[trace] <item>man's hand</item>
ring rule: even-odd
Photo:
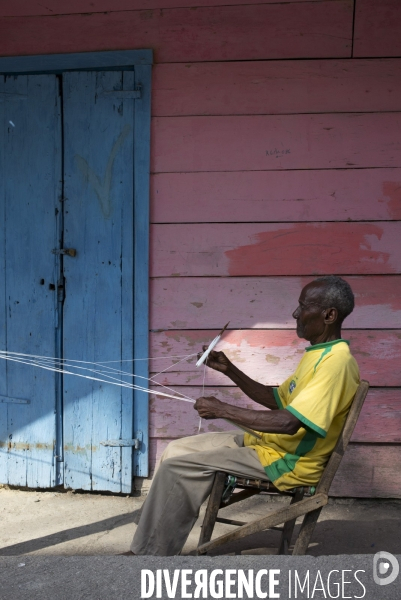
[[[250,398],[261,405],[273,410],[278,409],[272,387],[256,382],[241,371],[231,362],[223,352],[212,350],[208,356],[205,364],[209,367],[225,375],[236,385]],[[208,347],[203,345],[203,351],[197,355],[199,360],[203,353]],[[226,418],[225,414],[222,418]],[[214,418],[212,417],[204,417],[207,418]],[[230,406],[226,404],[225,406]]]
[[[206,361],[206,365],[211,368],[222,373],[227,374],[232,364],[223,352],[219,351],[211,351],[208,356]],[[197,358],[199,359],[206,350],[207,350],[208,346],[203,346],[203,351],[199,353]]]
[[[219,418],[220,415],[225,404],[213,396],[207,397],[201,397],[197,399],[194,405],[195,410],[197,410],[200,417],[206,419],[210,419]]]

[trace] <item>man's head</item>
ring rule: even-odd
[[[339,276],[324,276],[316,279],[304,287],[299,298],[299,304],[293,315],[297,322],[297,336],[309,341],[313,344],[331,341],[340,337],[342,321],[352,312],[354,305],[354,296],[349,284]]]

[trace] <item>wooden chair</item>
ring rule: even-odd
[[[316,488],[299,487],[282,493],[270,482],[266,480],[255,480],[237,477],[229,473],[217,472],[209,499],[196,554],[202,555],[223,544],[234,541],[267,529],[273,529],[282,531],[278,554],[288,554],[295,523],[297,518],[304,515],[304,517],[292,554],[297,555],[305,555],[322,508],[328,503],[328,496],[330,487],[352,435],[355,426],[369,388],[369,383],[362,380],[357,390],[342,431],[318,484]],[[218,517],[219,509],[243,500],[257,493],[266,493],[276,495],[286,495],[292,497],[290,504],[273,512],[266,516],[247,523]],[[237,526],[234,532],[228,533],[210,541],[216,521]],[[240,492],[233,494],[234,488],[241,488]],[[276,526],[284,524],[280,529]]]

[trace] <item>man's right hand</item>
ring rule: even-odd
[[[235,366],[227,357],[223,352],[211,350],[204,364],[213,369],[224,374],[250,398],[259,404],[273,410],[278,409],[272,387],[260,383],[252,379]],[[208,346],[203,346],[203,352],[198,353],[198,360],[201,356],[207,350]]]
[[[230,369],[231,365],[230,361],[223,352],[219,351],[211,351],[205,362],[207,366],[215,370],[227,375]],[[207,350],[208,346],[203,346],[203,351],[198,354],[198,360],[201,356]]]

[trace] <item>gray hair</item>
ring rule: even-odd
[[[325,304],[327,304],[327,308],[332,307],[337,309],[340,323],[353,311],[355,303],[354,299],[354,295],[348,282],[338,276],[331,275],[319,277],[313,281],[315,282],[324,283],[324,290],[322,293],[322,299]]]

